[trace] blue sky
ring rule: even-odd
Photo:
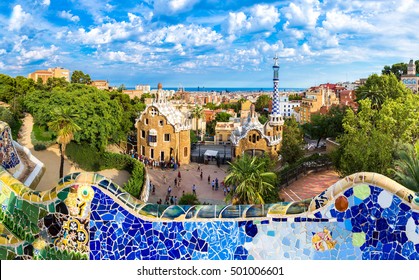
[[[234,0],[148,0],[142,1],[116,0],[16,0],[0,2],[0,72],[13,76],[25,75],[37,69],[59,66],[72,70],[80,70],[90,74],[93,79],[107,79],[113,85],[150,84],[153,88],[161,81],[165,87],[203,87],[272,87],[272,57],[277,53],[280,58],[280,87],[307,87],[325,82],[352,81],[376,73],[380,73],[383,66],[419,58],[419,0],[377,0],[373,1],[323,0],[268,1]]]

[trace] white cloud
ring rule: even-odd
[[[354,32],[363,33],[375,30],[373,26],[367,22],[361,19],[355,17],[354,15],[350,16],[341,12],[342,11],[333,10],[326,13],[326,20],[323,21],[323,27],[333,32]]]
[[[197,46],[212,45],[218,43],[222,40],[222,36],[215,31],[210,28],[193,25],[189,25],[177,24],[179,25],[174,25],[157,30],[151,32],[147,34],[140,37],[140,40],[148,44],[159,44],[168,43],[179,44],[187,46]]]
[[[21,64],[26,64],[34,61],[45,60],[55,60],[57,57],[56,51],[57,53],[58,49],[55,45],[51,45],[50,48],[40,47],[33,47],[31,50],[27,51],[24,49],[21,50],[17,60],[19,60]]]
[[[197,3],[201,0],[155,0],[154,3],[154,9],[156,13],[156,14],[160,14],[171,15],[183,12],[190,11],[196,3]]]
[[[8,30],[11,31],[18,31],[32,19],[32,18],[31,14],[27,13],[23,10],[21,5],[15,5],[13,9],[11,17],[9,21],[9,25]]]
[[[250,32],[263,31],[273,31],[275,26],[280,20],[278,11],[276,7],[269,5],[262,4],[258,4],[251,7],[246,13],[242,11],[238,12],[230,12],[225,26],[224,27],[232,40],[239,36]],[[268,32],[264,35],[268,36],[271,34]]]
[[[78,42],[82,42],[84,44],[107,44],[116,40],[120,40],[129,38],[131,36],[142,32],[143,28],[141,18],[131,13],[128,14],[129,21],[115,22],[108,22],[87,31],[83,28],[78,29],[77,32],[73,32],[69,31],[67,35],[70,40]]]
[[[49,6],[50,4],[50,0],[43,0],[42,5]]]
[[[288,20],[289,27],[301,27],[314,28],[321,13],[319,6],[319,0],[300,0],[290,3],[288,7],[283,8],[282,10],[285,14],[285,16]]]
[[[0,55],[6,54],[8,52],[4,49],[0,49]]]
[[[60,17],[74,22],[78,22],[80,20],[79,16],[71,14],[71,11],[61,11],[59,14]]]

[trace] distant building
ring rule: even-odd
[[[416,73],[416,66],[413,60],[410,60],[408,67],[407,74],[401,76],[401,80],[407,88],[411,89],[413,93],[418,93],[419,85],[419,74]]]
[[[151,89],[150,85],[143,85],[139,84],[141,85],[136,85],[135,88],[135,90],[141,91],[145,93],[149,93],[151,90]]]
[[[301,100],[289,100],[289,96],[285,94],[280,96],[280,105],[279,110],[281,115],[285,118],[290,118],[292,115],[293,117],[294,108],[299,107],[301,102]],[[270,99],[269,104],[269,111],[272,111],[272,102]]]
[[[233,158],[238,157],[246,153],[253,156],[258,156],[266,153],[271,156],[277,157],[281,147],[282,140],[283,124],[284,124],[283,117],[280,113],[280,102],[278,88],[279,81],[278,76],[279,67],[277,57],[274,57],[275,62],[273,67],[274,75],[273,81],[274,85],[273,98],[273,108],[268,121],[263,125],[259,122],[257,114],[255,110],[255,105],[251,104],[247,119],[244,124],[237,127],[231,135],[232,153],[231,152]]]
[[[104,80],[94,80],[96,81],[91,81],[90,85],[97,88],[97,89],[104,90],[109,90],[110,88],[108,81]]]
[[[145,93],[141,90],[122,90],[122,93],[129,95],[130,99],[133,99],[135,97],[141,98],[142,94]]]
[[[159,84],[155,99],[148,105],[136,121],[135,126],[137,130],[137,144],[138,154],[151,160],[162,161],[168,162],[172,160],[181,164],[189,164],[190,160],[191,146],[190,138],[191,122],[187,115],[183,114],[172,105],[167,99],[166,92],[162,90],[161,84]]]
[[[339,101],[336,96],[336,94],[331,86],[326,86],[330,84],[325,84],[320,86],[311,88],[306,92],[305,96],[306,97],[302,99],[300,107],[300,122],[303,123],[311,122],[311,115],[314,114],[324,112],[328,110],[332,105],[338,105]]]
[[[348,106],[356,110],[358,109],[358,103],[354,100],[356,100],[356,94],[355,90],[342,90],[340,94],[340,99],[339,101],[340,105],[344,106]]]
[[[34,72],[29,74],[27,78],[33,79],[37,83],[38,79],[42,79],[43,84],[45,84],[49,78],[65,78],[66,81],[70,82],[70,71],[66,69],[58,67],[54,67],[56,68],[50,68],[47,70],[37,70]]]

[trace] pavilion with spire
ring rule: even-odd
[[[231,153],[233,158],[240,156],[246,153],[252,156],[258,156],[267,153],[273,157],[278,157],[282,141],[282,136],[284,120],[280,113],[280,101],[278,88],[279,78],[278,74],[279,70],[278,57],[275,55],[273,69],[273,96],[272,111],[269,117],[269,121],[263,125],[259,122],[258,115],[255,110],[255,105],[251,104],[250,112],[246,121],[233,132],[230,139],[232,144],[232,149]]]

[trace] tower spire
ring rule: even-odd
[[[271,125],[279,125],[282,118],[280,114],[280,102],[278,86],[279,80],[278,71],[279,73],[279,65],[278,61],[279,59],[277,53],[274,58],[273,73],[273,94],[272,107],[272,111],[270,115],[270,121]]]

